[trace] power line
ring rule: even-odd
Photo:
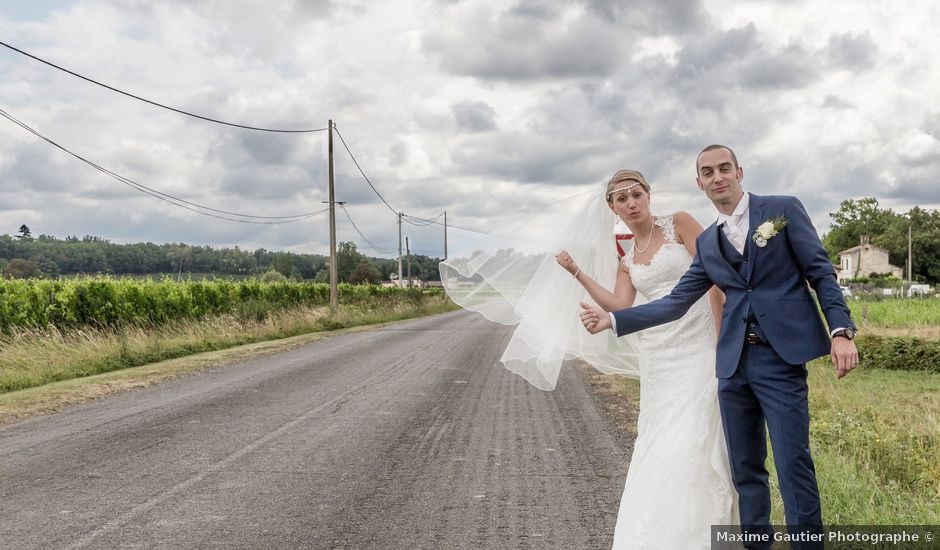
[[[391,248],[386,248],[380,247],[371,241],[361,232],[352,219],[349,213],[341,202],[339,205],[345,214],[351,224],[355,230],[364,241],[372,248],[377,251],[381,253],[393,253],[397,251],[397,249]]]
[[[64,68],[6,43],[0,40],[0,45],[44,64],[81,79],[107,89],[155,106],[198,119],[228,126],[251,130],[278,133],[310,133],[324,131],[328,128],[300,129],[278,129],[252,126],[228,122],[182,110],[127,92]]]
[[[398,211],[391,206],[378,191],[364,172],[353,154],[346,143],[342,135],[334,125],[334,129],[339,137],[344,147],[365,180],[372,189],[373,191],[380,199],[394,214],[398,215]]]
[[[430,225],[435,222],[443,216],[444,211],[432,219],[426,219],[404,214],[403,215],[406,219],[405,221],[411,225],[420,226],[425,226]],[[417,222],[409,221],[412,220],[418,220],[422,223]]]
[[[197,204],[175,196],[158,191],[120,175],[91,161],[59,144],[20,121],[2,109],[0,109],[0,115],[55,147],[103,173],[140,192],[162,200],[168,203],[202,215],[235,222],[267,225],[289,223],[305,220],[328,210],[328,208],[323,210],[290,216],[261,216],[225,211]],[[277,221],[257,221],[232,218],[201,211],[196,208],[244,218],[254,218],[258,220],[279,220]]]

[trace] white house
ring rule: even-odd
[[[869,276],[873,273],[891,275],[903,279],[903,269],[889,264],[889,255],[887,250],[870,244],[868,235],[866,235],[861,237],[861,245],[839,252],[840,258],[840,263],[837,274],[840,284],[849,279]]]

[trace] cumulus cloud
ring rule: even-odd
[[[837,69],[860,70],[873,69],[876,61],[878,48],[869,32],[859,34],[847,33],[835,34],[830,36],[826,50],[827,60],[830,66]]]
[[[497,129],[496,120],[496,113],[492,106],[482,101],[462,101],[451,106],[457,124],[460,129],[471,133],[491,131]]]
[[[619,29],[593,14],[573,7],[563,13],[541,8],[533,9],[526,3],[501,11],[489,7],[457,5],[438,25],[428,30],[424,37],[425,52],[436,57],[442,70],[451,74],[498,80],[523,80],[586,77],[601,77],[610,73],[616,68],[625,44]]]

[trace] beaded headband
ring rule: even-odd
[[[609,200],[612,195],[618,192],[623,191],[628,191],[634,187],[638,185],[642,185],[642,183],[635,180],[631,180],[635,182],[631,185],[613,190],[606,194],[606,198]],[[626,181],[631,181],[630,179]]]

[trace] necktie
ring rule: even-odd
[[[745,243],[745,238],[738,225],[742,215],[731,215],[725,223],[726,235],[730,242],[739,253],[743,255]]]

